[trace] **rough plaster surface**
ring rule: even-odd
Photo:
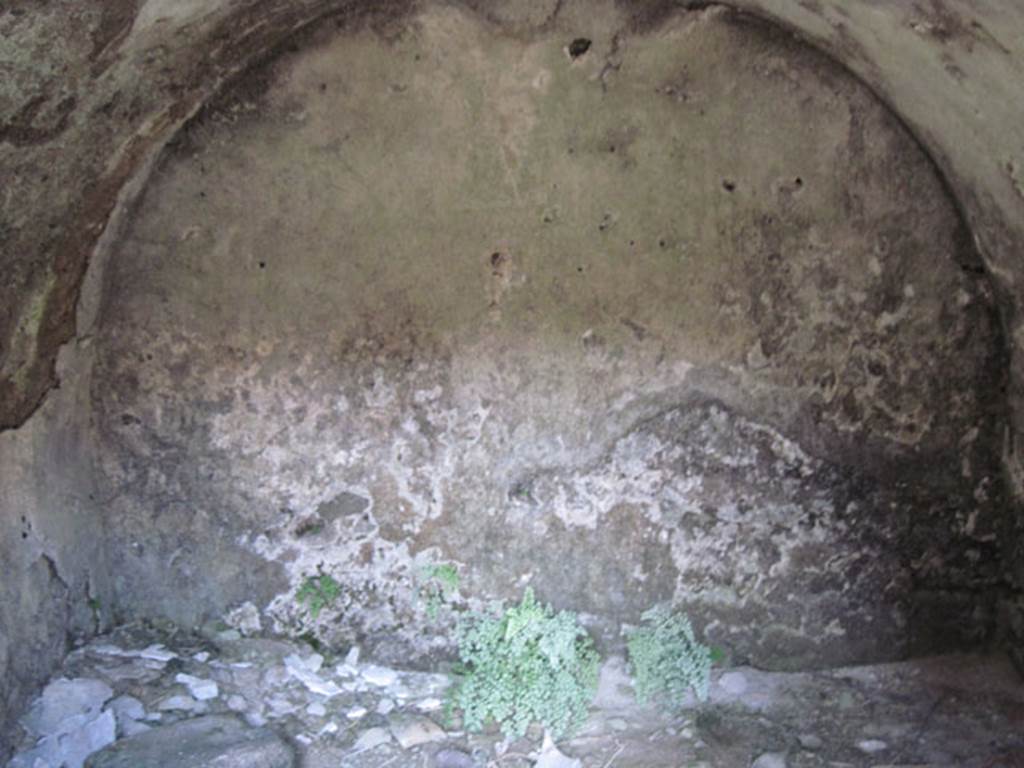
[[[323,31],[200,115],[157,169],[112,257],[101,319],[95,387],[118,604],[131,614],[163,614],[191,624],[251,600],[279,632],[313,630],[333,645],[359,640],[394,660],[445,647],[448,615],[430,621],[421,581],[429,563],[458,563],[461,597],[478,602],[515,595],[529,581],[547,601],[582,612],[608,645],[653,602],[671,599],[688,607],[714,642],[759,665],[793,667],[882,658],[985,638],[996,607],[974,593],[1000,582],[993,555],[1001,506],[998,453],[1003,344],[992,298],[956,212],[924,154],[870,93],[823,58],[784,36],[720,11],[688,14],[644,35],[626,35],[622,17],[611,4],[575,21],[592,48],[573,60],[563,33],[516,40],[460,9],[433,8],[385,30]],[[295,594],[318,572],[338,580],[344,593],[312,623]]]
[[[224,79],[280,44],[292,31],[325,14],[359,12],[359,3],[318,0],[249,0],[242,2],[117,1],[43,4],[14,0],[0,8],[0,174],[6,181],[0,200],[0,430],[22,424],[60,378],[63,394],[87,381],[56,370],[57,349],[75,333],[74,310],[86,263],[129,181],[140,177],[155,152]],[[893,107],[935,158],[967,219],[996,292],[1010,356],[1010,403],[1016,424],[1020,417],[1019,253],[1024,245],[1024,199],[1020,183],[1024,149],[1023,72],[1024,8],[1012,0],[984,0],[967,5],[939,1],[882,4],[865,0],[828,0],[794,3],[783,0],[738,0],[733,4],[793,29],[852,69]],[[12,591],[48,593],[51,571],[32,566],[33,559],[16,552],[23,529],[21,509],[32,506],[41,518],[64,519],[46,493],[63,474],[77,498],[88,498],[88,473],[74,474],[51,460],[55,451],[30,449],[61,439],[42,410],[31,425],[34,440],[5,434],[0,524],[6,584],[24,585]],[[588,9],[576,2],[499,3],[475,0],[466,4],[521,37],[540,30],[557,31],[571,40]],[[42,618],[37,606],[8,601],[2,639],[6,648],[26,648],[29,636],[62,638],[69,627],[65,611]],[[103,568],[77,540],[78,527],[53,524],[44,549],[61,575]],[[44,675],[47,655],[26,655],[0,669],[0,683],[13,707]],[[1024,585],[1020,514],[1013,514],[1002,531],[1003,569]],[[632,28],[653,28],[679,7],[672,2],[623,2]],[[1024,486],[1016,442],[1019,430],[1007,427],[1005,467],[1014,492]],[[100,526],[97,507],[80,506],[77,524],[94,531]],[[1008,622],[1023,637],[1024,610],[1017,609]],[[402,3],[373,3],[385,17],[403,7]],[[33,477],[19,469],[40,460]],[[79,323],[79,336],[90,333]]]
[[[30,424],[0,435],[0,496],[4,512],[11,517],[4,521],[0,549],[0,676],[0,722],[13,726],[25,700],[63,657],[72,638],[86,636],[103,628],[109,621],[112,593],[106,582],[104,538],[95,500],[95,474],[90,458],[88,385],[76,380],[80,374],[68,374],[69,387],[50,398]],[[62,357],[65,368],[88,370],[69,348]]]

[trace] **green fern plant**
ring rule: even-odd
[[[328,574],[321,572],[316,576],[306,578],[296,594],[296,600],[301,604],[306,604],[311,618],[315,621],[318,617],[322,609],[332,604],[341,594],[340,584],[334,578]]]
[[[571,732],[585,721],[589,704],[596,692],[598,673],[598,656],[589,637],[574,614],[562,611],[555,615],[551,608],[536,602],[532,589],[527,588],[519,605],[508,608],[502,616],[475,615],[461,622],[457,631],[461,664],[457,669],[455,683],[450,690],[449,710],[461,709],[466,729],[477,731],[494,721],[508,737],[521,737],[532,722],[540,723],[556,738]]]
[[[672,613],[668,607],[658,605],[642,614],[643,625],[628,634],[627,645],[637,698],[642,704],[657,698],[664,698],[671,707],[681,704],[688,690],[692,689],[701,702],[707,699],[713,650],[697,641],[691,624],[687,616]]]

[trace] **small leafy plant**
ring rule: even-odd
[[[672,613],[667,606],[657,606],[642,614],[643,626],[628,634],[627,645],[638,700],[643,704],[661,696],[671,706],[678,706],[691,688],[701,702],[707,699],[711,665],[714,655],[711,649],[697,641],[691,623],[685,615]]]
[[[339,583],[329,574],[321,572],[316,576],[307,577],[296,594],[296,600],[301,604],[305,604],[311,617],[315,621],[323,609],[331,604],[340,596],[341,590]]]
[[[421,575],[423,585],[420,589],[420,595],[425,601],[427,615],[431,621],[436,620],[442,606],[446,603],[450,603],[457,594],[459,589],[459,578],[457,566],[451,563],[430,565],[422,570]]]
[[[596,691],[598,675],[598,656],[589,637],[574,614],[565,611],[554,614],[551,608],[538,603],[531,588],[527,588],[520,604],[507,609],[502,616],[475,615],[459,624],[457,632],[461,662],[449,698],[449,710],[462,709],[465,727],[470,730],[480,730],[489,722],[497,723],[506,737],[521,737],[532,722],[539,722],[557,738],[578,728],[586,718],[588,706]]]

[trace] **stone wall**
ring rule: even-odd
[[[649,605],[669,599],[688,607],[710,639],[738,658],[773,668],[837,664],[955,648],[987,639],[997,610],[1005,347],[990,287],[962,222],[927,157],[873,95],[822,56],[776,32],[717,9],[678,17],[643,35],[624,34],[622,16],[612,7],[564,20],[591,47],[574,57],[561,31],[514,39],[461,10],[436,8],[382,28],[326,29],[247,79],[190,123],[156,171],[113,254],[98,336],[95,408],[101,433],[119,607],[201,623],[251,601],[274,631],[315,633],[337,647],[355,640],[393,661],[447,648],[452,617],[422,597],[430,567],[453,562],[460,572],[460,598],[477,603],[515,595],[529,582],[545,600],[583,612],[608,646]],[[321,572],[338,581],[344,594],[313,621],[298,595]]]
[[[157,151],[227,78],[278,47],[301,27],[329,12],[348,25],[361,4],[312,0],[249,0],[235,3],[135,0],[53,4],[13,0],[0,9],[0,177],[14,180],[0,197],[0,400],[0,483],[0,536],[5,574],[1,644],[7,649],[0,685],[9,708],[0,714],[4,723],[60,652],[68,632],[90,626],[87,594],[105,596],[102,549],[94,536],[103,506],[87,504],[93,476],[84,440],[67,443],[61,435],[80,435],[89,377],[73,373],[88,364],[75,350],[89,343],[91,329],[74,321],[85,269],[119,201],[131,201]],[[916,4],[837,0],[797,3],[786,0],[738,0],[733,4],[795,31],[848,67],[893,108],[936,162],[980,252],[982,264],[967,263],[968,273],[983,269],[994,290],[1009,356],[1009,423],[1005,425],[1003,465],[1014,495],[1024,487],[1018,449],[1021,375],[1018,258],[1024,239],[1022,73],[1024,10],[1012,0],[985,0],[965,9],[938,0]],[[492,3],[477,1],[465,4],[519,37],[546,30],[572,39],[591,11],[586,3]],[[680,7],[679,3],[622,2],[623,33],[653,29]],[[1020,514],[1004,515],[1002,571],[1023,585]],[[815,456],[831,456],[836,446],[806,443],[811,435],[828,434],[777,414],[768,420]],[[744,419],[744,401],[719,394],[729,389],[716,381],[707,388],[730,420]],[[406,8],[404,3],[375,3],[378,28]],[[1007,625],[1024,632],[1024,613],[1006,603]],[[993,562],[992,552],[964,547],[965,561]],[[77,335],[67,357],[78,362],[58,371],[58,350]],[[54,608],[41,614],[37,600],[21,596],[55,594]],[[39,404],[59,382],[64,406]],[[26,528],[29,520],[48,537],[45,544],[21,545],[37,536]],[[907,477],[908,466],[894,461],[892,475]],[[220,603],[249,590],[213,596]],[[763,398],[754,412],[771,416]],[[263,583],[283,584],[280,572]]]

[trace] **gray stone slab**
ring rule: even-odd
[[[249,727],[235,717],[227,716],[209,716],[183,721],[170,726],[160,727],[128,739],[122,740],[94,755],[85,763],[86,768],[217,768],[291,768],[296,764],[293,749],[268,729]]]

